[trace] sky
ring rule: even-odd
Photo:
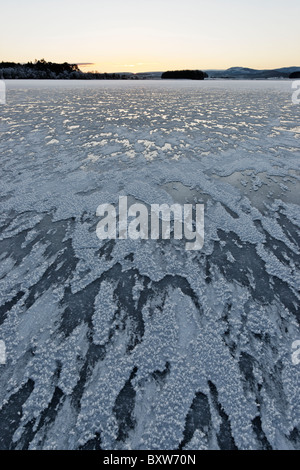
[[[1,12],[0,45],[0,61],[25,62],[43,58],[48,61],[87,64],[79,66],[83,71],[94,70],[101,72],[126,72],[161,71],[173,69],[225,69],[235,65],[254,68],[276,68],[288,66],[300,66],[300,0],[90,0],[0,0]]]

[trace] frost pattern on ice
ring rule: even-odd
[[[0,338],[5,341],[7,360],[0,368],[0,449],[300,449],[300,369],[291,362],[291,344],[300,338],[299,291],[299,156],[299,108],[291,104],[289,84],[284,82],[124,83],[36,83],[7,81],[8,106],[1,108],[1,197]],[[185,252],[184,240],[98,241],[95,230],[98,219],[94,213],[100,203],[117,203],[120,194],[146,204],[205,203],[205,243],[202,252]]]

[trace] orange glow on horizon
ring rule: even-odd
[[[300,8],[300,0],[243,0],[151,0],[151,2],[140,0],[113,0],[106,2],[95,0],[44,0],[40,3],[35,0],[12,0],[3,7],[5,13],[0,32],[0,61],[25,62],[43,58],[51,62],[90,63],[79,67],[84,71],[115,72],[145,72],[181,69],[226,69],[230,67],[237,66],[259,69],[270,69],[292,66],[300,66],[300,30],[299,26]]]

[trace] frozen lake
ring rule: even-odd
[[[1,202],[0,263],[0,339],[6,347],[6,364],[0,364],[0,449],[300,449],[300,364],[292,363],[292,344],[300,338],[299,289],[299,206],[300,106],[292,103],[292,81],[7,81],[7,105],[0,105]],[[96,235],[98,204],[116,204],[124,194],[132,202],[149,204],[200,203],[205,205],[205,239],[202,251],[185,251],[184,240],[99,240]]]

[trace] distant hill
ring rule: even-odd
[[[134,74],[140,79],[147,79],[156,80],[161,79],[161,76],[163,72],[159,71],[161,72],[141,72]]]
[[[260,79],[283,78],[289,78],[291,74],[295,72],[300,71],[300,67],[288,67],[268,70],[270,69],[261,70],[243,67],[232,67],[226,70],[205,70],[209,77],[209,78],[213,78],[238,79]]]
[[[292,66],[294,67],[287,67],[275,69],[268,70],[268,69],[261,70],[244,67],[232,67],[226,70],[205,70],[202,72],[206,73],[209,78],[215,78],[220,79],[224,78],[229,79],[262,79],[299,78],[299,76],[291,76],[291,74],[298,73],[300,72],[300,67]],[[139,79],[160,79],[167,72],[144,72],[140,73],[133,74],[133,76]]]

